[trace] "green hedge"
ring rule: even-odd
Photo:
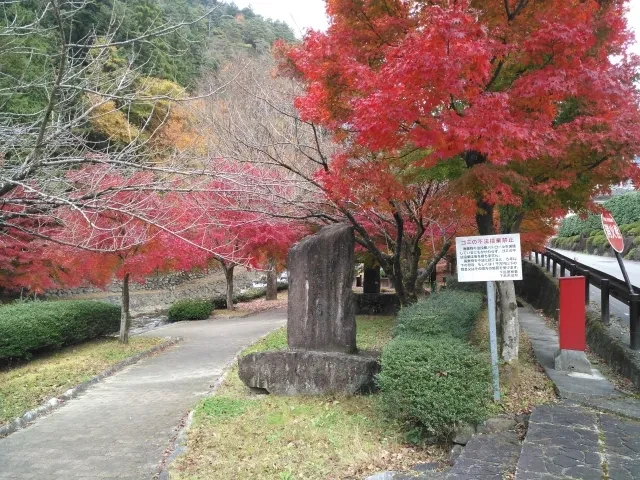
[[[214,309],[213,301],[201,299],[184,299],[173,303],[168,311],[168,317],[169,321],[198,320],[208,319]]]
[[[481,360],[472,347],[462,341],[449,336],[442,336],[427,338],[400,336],[392,340],[382,352],[382,370],[378,377],[378,384],[381,390],[381,405],[386,415],[401,421],[410,427],[413,434],[418,433],[420,437],[435,437],[439,439],[446,439],[450,437],[458,423],[477,424],[487,417],[488,409],[489,366],[486,361]]]
[[[640,222],[640,192],[630,192],[623,195],[613,197],[605,202],[603,206],[609,210],[615,219],[617,223],[621,226]],[[561,224],[558,233],[558,237],[570,237],[578,235],[587,234],[595,230],[602,230],[600,216],[591,214],[587,218],[583,219],[576,215],[571,216],[564,219]]]
[[[393,339],[383,350],[381,361],[382,370],[377,379],[380,390],[380,401],[383,412],[389,417],[406,425],[413,440],[422,437],[448,438],[459,423],[479,423],[488,413],[490,383],[488,361],[465,342],[476,319],[483,308],[482,295],[476,292],[445,290],[411,306],[402,308],[399,313]]]
[[[36,352],[56,349],[117,331],[120,323],[120,308],[107,303],[91,301],[74,301],[40,302],[32,302],[6,305],[0,308],[0,361],[29,358]]]
[[[455,290],[445,290],[400,310],[397,320],[394,335],[406,335],[427,337],[439,335],[449,335],[465,341],[473,327],[474,322],[482,308],[482,294],[474,292],[466,292]]]
[[[572,215],[563,220],[558,231],[558,237],[569,237],[580,236],[600,227],[599,223],[600,221],[598,216],[594,215],[589,215],[585,220],[576,215]]]
[[[455,290],[471,292],[482,293],[486,292],[486,282],[458,282],[457,275],[446,277],[446,288]]]

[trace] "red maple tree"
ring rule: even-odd
[[[407,148],[423,150],[412,163],[425,169],[455,157],[463,158],[470,171],[461,180],[478,202],[480,231],[484,234],[494,231],[492,211],[495,205],[517,206],[517,215],[499,229],[514,232],[528,211],[543,208],[548,212],[584,206],[592,194],[639,172],[631,160],[640,149],[638,93],[633,84],[639,62],[626,51],[632,36],[626,27],[623,1],[597,2],[499,0],[440,2],[365,0],[361,2],[329,0],[326,9],[332,21],[326,33],[310,32],[300,46],[282,47],[286,66],[307,83],[306,92],[295,103],[305,118],[330,128],[344,143],[350,159],[360,156],[362,149],[391,156]]]
[[[625,1],[503,0],[413,1],[395,0],[327,0],[327,12],[331,20],[327,33],[309,32],[301,45],[279,46],[282,68],[301,79],[307,88],[295,103],[305,120],[325,126],[343,146],[343,162],[368,173],[382,171],[411,151],[413,172],[427,171],[444,163],[462,161],[467,169],[450,185],[475,202],[476,223],[480,234],[518,232],[526,219],[552,217],[568,209],[585,209],[594,195],[627,178],[639,179],[640,174],[632,159],[640,151],[639,112],[640,97],[633,83],[638,71],[638,59],[627,52],[633,37],[625,25]],[[512,281],[500,287],[502,307],[515,301]],[[504,359],[517,359],[517,335],[510,335],[515,341]],[[368,152],[376,155],[375,165],[363,164],[360,160]],[[514,310],[509,317],[517,323]]]

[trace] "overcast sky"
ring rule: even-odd
[[[323,30],[327,27],[328,24],[324,9],[324,0],[235,0],[235,4],[242,8],[251,5],[254,11],[265,17],[282,20],[286,22],[291,26],[298,37],[301,37],[303,32],[309,28]],[[630,26],[635,29],[637,41],[633,50],[640,55],[640,0],[630,0],[629,4],[630,8],[629,19]]]

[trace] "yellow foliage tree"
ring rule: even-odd
[[[139,137],[141,132],[136,126],[130,123],[128,118],[122,110],[117,107],[115,101],[111,100],[104,100],[101,96],[94,94],[90,94],[86,97],[93,108],[89,121],[94,132],[103,136],[112,142],[123,144],[129,144]]]

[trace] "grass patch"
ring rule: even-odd
[[[391,338],[391,332],[396,319],[392,316],[357,316],[357,323],[356,344],[360,350],[380,350]],[[287,348],[287,340],[286,327],[281,327],[247,348],[240,355],[245,356],[251,353],[260,352],[270,350],[281,350]]]
[[[536,360],[532,345],[526,333],[521,329],[520,334],[518,364],[516,369],[506,364],[500,364],[501,398],[501,403],[492,407],[499,412],[512,414],[529,413],[535,405],[557,401],[552,381],[546,376],[543,369]],[[488,312],[484,310],[475,324],[470,336],[470,342],[489,356]]]
[[[252,353],[260,352],[270,350],[281,350],[287,348],[287,338],[286,327],[282,327],[272,332],[244,350],[241,354],[242,357]]]
[[[391,339],[392,329],[395,324],[395,317],[391,316],[359,316],[357,319],[357,338],[356,343],[359,349],[364,350],[381,350],[384,345]]]
[[[402,425],[384,420],[380,414],[376,396],[328,397],[287,397],[250,395],[238,377],[236,367],[229,374],[216,396],[203,400],[197,407],[193,425],[188,434],[187,453],[179,458],[171,467],[171,479],[233,478],[307,480],[361,478],[377,471],[388,469],[403,470],[420,461],[443,460],[447,453],[441,446],[419,447],[407,446],[404,441],[405,435]],[[394,321],[393,317],[362,317],[357,318],[357,346],[364,350],[378,349],[390,339]],[[286,330],[282,327],[248,349],[243,353],[255,352],[286,347]]]
[[[38,406],[49,398],[62,394],[68,389],[91,378],[111,366],[125,359],[161,343],[165,339],[146,337],[132,337],[128,345],[120,345],[115,337],[92,340],[78,345],[67,347],[55,353],[41,357],[17,366],[0,370],[0,424],[8,423],[21,414]]]

